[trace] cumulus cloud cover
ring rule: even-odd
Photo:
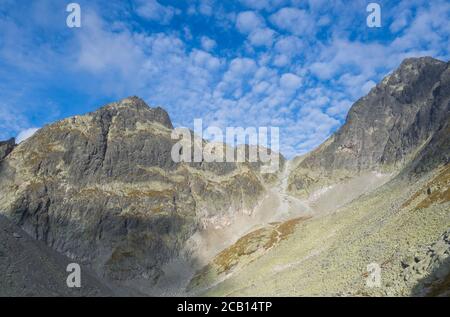
[[[378,1],[382,9],[382,28],[367,28],[367,1],[281,0],[188,0],[78,1],[82,11],[82,28],[69,29],[66,25],[66,3],[56,0],[25,2],[3,0],[0,9],[0,89],[0,139],[6,139],[34,126],[41,126],[61,118],[90,111],[103,104],[131,95],[141,96],[152,106],[159,105],[167,109],[175,125],[192,127],[194,118],[202,118],[205,125],[228,126],[276,126],[280,128],[281,151],[288,157],[307,152],[321,143],[343,123],[349,108],[406,57],[427,55],[448,61],[450,48],[450,3],[444,0],[428,1],[423,0]]]

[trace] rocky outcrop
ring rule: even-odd
[[[419,152],[412,162],[408,165],[402,173],[410,176],[415,176],[420,175],[433,169],[442,164],[449,164],[450,162],[450,114],[446,120],[433,135],[427,144]]]
[[[450,113],[450,64],[428,57],[406,59],[397,70],[388,76],[367,95],[356,102],[350,110],[345,123],[330,139],[303,159],[291,175],[290,186],[291,191],[298,194],[304,194],[312,189],[369,171],[397,171],[411,162],[422,149],[428,145],[431,151],[439,145],[434,145],[433,137],[438,142],[448,142],[447,130]],[[428,169],[448,161],[448,148],[444,149],[444,153],[434,157],[434,163]]]
[[[436,242],[405,259],[401,260],[402,271],[399,280],[412,290],[412,295],[417,296],[450,296],[450,230],[446,230],[439,238]]]
[[[5,141],[0,141],[0,161],[4,159],[5,157],[11,153],[15,146],[15,139],[13,138],[9,139],[11,140]]]
[[[140,98],[132,97],[106,106],[86,115],[69,118],[42,128],[32,137],[19,145],[0,165],[0,210],[29,233],[32,237],[45,242],[50,247],[92,268],[101,276],[113,281],[126,281],[136,279],[149,280],[148,288],[163,275],[162,267],[171,259],[180,255],[189,237],[204,227],[232,222],[235,215],[241,213],[250,213],[264,191],[261,177],[249,164],[177,163],[171,159],[171,149],[176,140],[171,139],[172,125],[166,112],[160,108],[149,108]]]

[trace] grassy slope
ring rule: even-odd
[[[211,296],[275,296],[315,295],[409,295],[412,287],[405,283],[402,276],[401,260],[413,256],[417,251],[435,241],[446,229],[450,228],[450,166],[448,165],[420,181],[406,183],[396,179],[370,194],[362,197],[331,214],[299,223],[292,235],[257,258],[240,255],[239,264],[230,272],[220,274],[220,268],[213,262],[195,278],[195,290],[200,294]],[[369,288],[365,286],[367,265],[374,262],[382,266],[382,288]],[[428,187],[432,190],[430,196],[427,192]]]

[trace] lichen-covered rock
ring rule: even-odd
[[[429,146],[429,150],[436,152],[437,146],[441,151],[439,155],[433,156],[433,161],[426,161],[426,171],[446,162],[450,156],[449,147],[439,146],[430,142],[435,134],[440,134],[436,139],[448,145],[448,121],[450,117],[450,64],[428,57],[406,59],[399,68],[371,90],[369,94],[356,102],[349,111],[345,124],[328,140],[317,149],[302,159],[291,175],[290,182],[291,191],[300,195],[328,183],[336,182],[345,177],[352,177],[359,173],[372,170],[381,171],[396,171],[414,160],[423,147]],[[416,161],[415,165],[425,165]]]
[[[160,108],[149,108],[140,98],[132,97],[106,106],[86,115],[69,118],[42,128],[29,139],[19,145],[0,165],[0,210],[35,238],[41,240],[54,249],[93,268],[101,276],[114,281],[124,281],[143,278],[150,281],[149,286],[163,274],[162,266],[180,253],[186,240],[212,218],[231,218],[230,212],[247,212],[255,206],[258,199],[264,192],[264,187],[257,172],[249,164],[177,163],[171,159],[171,149],[176,140],[171,140],[172,124],[166,112]]]
[[[411,290],[411,294],[415,296],[450,296],[450,230],[448,230],[441,235],[437,241],[424,249],[419,251],[415,255],[401,261],[403,269],[400,275],[407,286]]]

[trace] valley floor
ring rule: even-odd
[[[380,296],[388,295],[393,296],[424,295],[434,292],[445,293],[450,271],[450,243],[448,230],[450,226],[450,165],[416,182],[395,179],[371,193],[363,196],[331,213],[296,222],[293,230],[280,239],[271,242],[273,234],[258,232],[245,236],[235,244],[221,253],[192,280],[189,288],[192,294],[214,296]],[[381,268],[381,287],[368,287],[366,283],[369,275],[367,266],[374,263]],[[268,240],[272,246],[261,253]],[[224,258],[228,261],[224,268]]]

